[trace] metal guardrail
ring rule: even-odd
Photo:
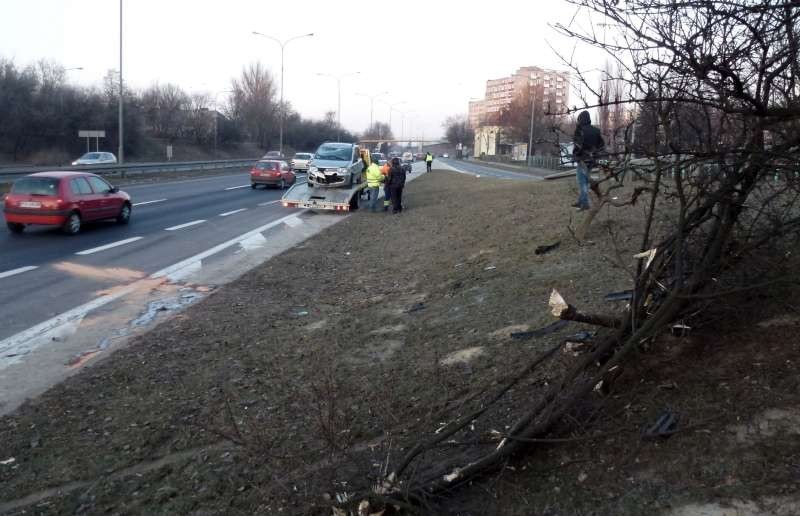
[[[135,163],[119,165],[46,166],[48,167],[25,166],[0,168],[0,182],[6,182],[11,181],[18,177],[38,172],[61,170],[66,171],[81,171],[90,172],[100,175],[111,175],[118,174],[122,176],[144,174],[171,172],[211,170],[247,167],[253,164],[258,158],[249,159],[179,162],[147,163]]]

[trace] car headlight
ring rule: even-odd
[[[349,169],[345,167],[344,167],[336,169],[338,170],[336,171],[341,174],[348,173]]]
[[[310,166],[308,170],[309,173],[314,173],[318,172],[317,168],[313,166]]]

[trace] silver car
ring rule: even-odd
[[[296,153],[294,157],[291,161],[291,167],[293,171],[298,172],[307,172],[311,161],[313,158],[313,153]]]
[[[105,164],[116,164],[117,162],[115,155],[109,152],[89,152],[72,162],[72,165],[82,165]]]
[[[358,145],[350,143],[337,143],[329,142],[321,145],[315,154],[308,170],[307,182],[309,186],[326,188],[339,187],[350,187],[361,182],[363,163],[361,159]]]

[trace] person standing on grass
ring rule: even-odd
[[[399,158],[393,158],[388,181],[388,187],[390,194],[392,206],[392,213],[395,214],[401,213],[403,209],[402,204],[402,195],[406,178],[406,172],[402,167]]]
[[[387,160],[385,164],[381,168],[381,172],[385,179],[384,182],[384,192],[383,211],[388,211],[391,203],[388,179],[391,167],[391,162]]]
[[[378,198],[381,184],[385,182],[386,178],[382,174],[380,169],[376,163],[372,162],[366,169],[366,174],[367,188],[369,195],[369,206],[371,212],[378,212]]]
[[[574,144],[573,157],[577,163],[576,174],[579,192],[578,200],[573,206],[580,210],[589,210],[589,190],[591,178],[591,170],[595,163],[596,156],[603,151],[605,144],[598,128],[592,125],[589,112],[584,110],[578,116],[577,125],[573,139]]]
[[[431,172],[432,168],[433,156],[430,151],[428,151],[425,158],[427,172]]]

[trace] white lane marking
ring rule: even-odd
[[[303,223],[301,219],[297,217],[291,217],[286,220],[285,219],[285,224],[290,227],[296,227],[302,225]]]
[[[3,272],[0,272],[0,279],[12,276],[33,270],[37,269],[37,266],[25,266],[18,268],[14,269]]]
[[[157,199],[159,200],[154,200],[136,203],[133,204],[134,207],[139,206],[147,205],[166,201],[168,199]]]
[[[224,190],[229,191],[227,190],[232,190],[244,188],[251,187],[251,184],[245,184],[247,185],[243,185],[225,188]]]
[[[139,236],[122,240],[101,246],[78,252],[74,253],[77,255],[88,255],[103,251],[109,249],[127,244],[133,242],[138,241],[144,237]]]
[[[167,228],[164,229],[167,231],[172,231],[181,229],[199,224],[206,222],[206,220],[204,219],[199,219],[201,220],[197,220],[183,224],[174,226]]]
[[[258,206],[265,206],[281,202],[281,201],[279,198],[278,200],[268,201],[270,202],[259,203]]]
[[[82,320],[87,314],[103,306],[123,297],[139,288],[140,282],[135,282],[111,294],[107,294],[54,317],[30,328],[0,341],[0,353],[4,353],[17,347],[26,345],[32,340],[56,328],[71,322]],[[188,268],[192,271],[200,270],[202,260],[238,243],[254,237],[266,230],[283,223],[289,218],[296,217],[310,210],[303,210],[269,223],[241,235],[187,259],[183,260],[152,274],[151,279],[166,277],[170,278],[178,276]]]
[[[227,212],[225,212],[218,215],[221,217],[227,217],[227,216],[242,212],[247,210],[247,208],[242,208],[240,209],[235,210]]]
[[[128,294],[136,289],[138,284],[134,283],[111,294],[107,294],[43,322],[19,333],[0,341],[0,353],[5,353],[14,348],[25,344],[32,339],[67,323],[81,319],[88,313]]]
[[[200,263],[203,259],[207,258],[243,241],[271,228],[282,224],[289,219],[300,215],[310,210],[306,209],[286,216],[261,226],[189,258],[165,268],[152,274],[150,278],[171,277],[182,269]]]

